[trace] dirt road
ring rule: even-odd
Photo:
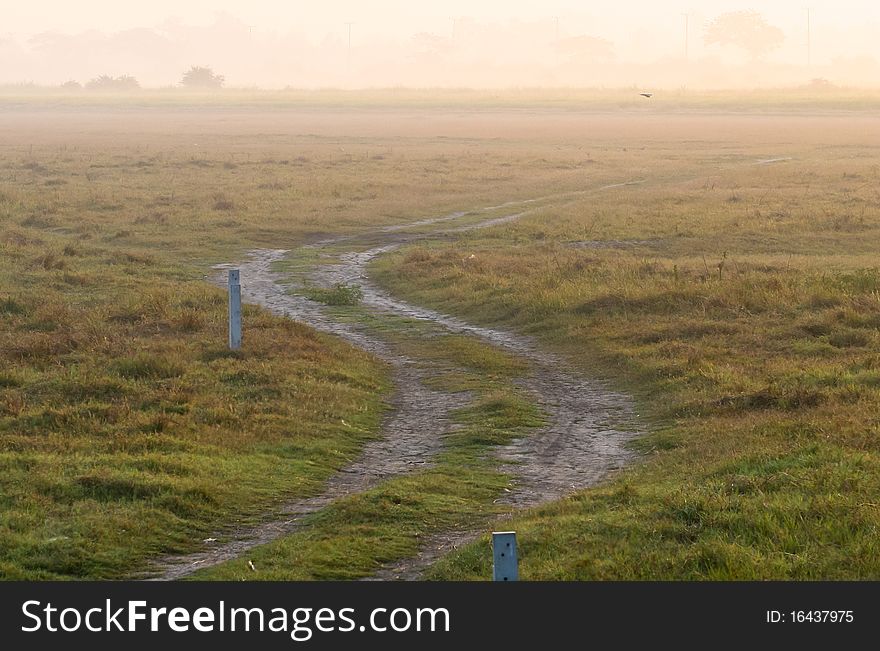
[[[327,239],[304,247],[322,261],[301,272],[288,275],[274,271],[274,264],[295,252],[279,250],[255,250],[240,264],[243,299],[340,337],[386,360],[392,366],[395,388],[391,411],[383,423],[381,439],[367,444],[360,459],[332,477],[321,495],[288,503],[271,522],[224,532],[227,543],[207,544],[203,551],[163,560],[157,567],[156,579],[170,581],[238,556],[252,548],[300,529],[302,516],[317,511],[339,497],[368,489],[386,478],[426,466],[441,447],[444,435],[454,428],[449,412],[470,403],[469,393],[448,393],[428,388],[423,381],[429,370],[362,325],[334,318],[332,311],[302,295],[305,286],[330,288],[340,283],[360,286],[363,292],[362,306],[375,316],[405,317],[429,322],[448,331],[477,337],[529,361],[533,372],[519,382],[548,418],[545,425],[497,451],[498,459],[515,463],[505,467],[514,474],[513,488],[502,500],[513,508],[529,506],[558,498],[598,482],[633,458],[624,445],[636,434],[635,416],[630,398],[573,372],[562,359],[538,348],[532,339],[509,332],[480,326],[396,299],[368,279],[366,267],[375,257],[410,242],[503,223],[520,218],[530,201],[494,206],[475,213],[461,213],[383,228],[365,234]],[[418,556],[382,569],[375,578],[417,578],[422,569],[453,546],[472,539],[477,532],[442,532],[428,541]],[[224,265],[219,265],[214,281],[222,284]],[[505,214],[480,217],[480,213],[500,210]]]

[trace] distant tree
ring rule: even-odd
[[[74,80],[70,80],[61,84],[60,88],[64,90],[74,91],[82,89],[82,85],[78,82]]]
[[[186,72],[185,72],[180,83],[185,87],[190,88],[213,89],[221,88],[225,80],[224,76],[215,74],[211,67],[193,66]]]
[[[128,91],[140,89],[140,84],[134,77],[126,75],[115,77],[107,75],[102,75],[87,82],[85,87],[90,90],[111,91]]]
[[[785,38],[782,30],[767,23],[765,19],[759,13],[752,11],[737,11],[723,14],[717,17],[707,25],[704,36],[704,40],[707,45],[718,44],[722,46],[734,46],[743,49],[754,59],[759,59],[782,44]]]

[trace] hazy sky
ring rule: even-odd
[[[678,74],[672,62],[662,83],[672,85],[724,81],[708,67],[748,63],[742,51],[703,44],[703,29],[709,20],[727,11],[756,10],[784,33],[785,41],[764,58],[776,69],[766,82],[779,81],[782,68],[806,67],[807,55],[806,6],[811,6],[813,71],[802,70],[789,78],[803,81],[808,72],[844,83],[872,83],[880,53],[880,0],[683,0],[672,2],[652,0],[446,0],[440,3],[403,0],[155,0],[134,3],[121,0],[3,0],[0,29],[0,83],[30,81],[54,85],[68,79],[86,80],[100,74],[135,74],[145,85],[171,85],[179,80],[181,65],[198,64],[217,66],[231,85],[301,85],[402,84],[446,85],[483,83],[480,79],[495,80],[501,85],[560,84],[638,84],[641,73],[620,66],[656,66],[684,57],[684,13],[690,15],[689,50],[691,64],[705,63],[702,81],[697,73]],[[613,72],[559,50],[559,40],[588,37],[607,39],[610,54],[599,62],[619,67]],[[352,58],[347,59],[347,22],[352,22]],[[753,72],[742,72],[740,79],[749,80]]]
[[[668,2],[653,0],[622,0],[594,2],[574,2],[570,0],[447,0],[441,2],[417,2],[406,0],[155,0],[135,3],[116,0],[33,0],[14,2],[6,0],[2,15],[2,31],[27,34],[50,30],[79,31],[87,29],[116,30],[159,23],[170,17],[177,17],[189,23],[209,22],[217,11],[227,12],[260,29],[282,29],[291,25],[317,34],[342,29],[343,22],[356,20],[359,33],[404,34],[418,30],[451,31],[451,17],[464,15],[483,20],[497,21],[515,19],[531,20],[556,16],[591,15],[598,29],[621,33],[636,27],[653,24],[657,17],[677,17],[682,11],[709,16],[736,9],[753,9],[761,12],[772,22],[786,29],[802,28],[805,23],[805,6],[811,6],[817,29],[823,25],[840,29],[860,27],[867,21],[880,22],[880,3],[867,0],[687,0]]]

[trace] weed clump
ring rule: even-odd
[[[347,285],[343,283],[339,283],[332,288],[313,288],[307,292],[307,296],[312,300],[333,306],[351,306],[359,304],[363,297],[363,291],[361,287],[357,285]]]
[[[0,298],[0,315],[9,316],[17,316],[25,314],[26,308],[22,303],[10,297],[8,298]]]
[[[219,193],[214,195],[214,199],[213,208],[216,211],[229,211],[234,210],[235,206],[234,202],[230,199],[223,193]]]

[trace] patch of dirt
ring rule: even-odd
[[[792,161],[794,159],[791,157],[778,157],[774,158],[761,159],[755,162],[754,165],[769,165],[777,163],[784,162]]]
[[[425,570],[445,555],[471,543],[478,539],[486,530],[460,530],[441,532],[429,537],[423,544],[416,556],[386,565],[370,577],[363,579],[365,581],[413,581],[421,579]]]

